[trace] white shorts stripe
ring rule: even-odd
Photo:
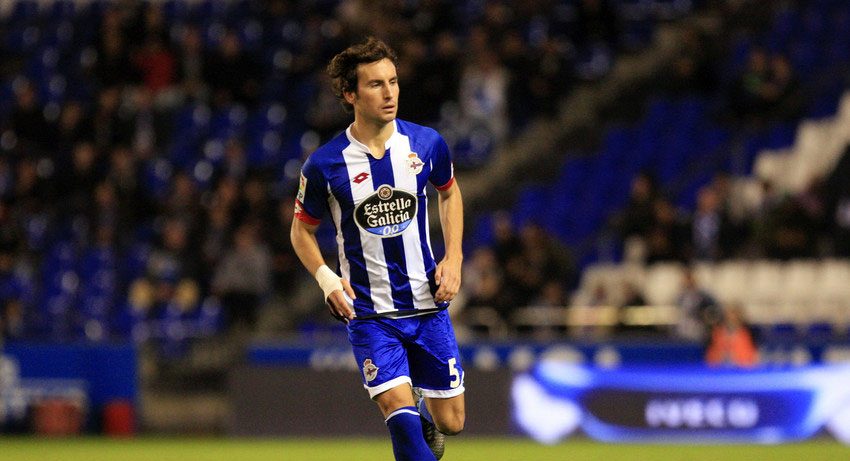
[[[400,376],[391,380],[379,385],[372,387],[365,385],[363,386],[368,392],[371,399],[372,399],[379,394],[386,391],[405,383],[413,385],[412,384],[411,378],[407,376]]]
[[[433,390],[429,389],[421,388],[421,393],[424,397],[435,398],[451,398],[464,393],[465,389],[463,385],[456,388],[447,390]]]

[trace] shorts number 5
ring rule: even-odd
[[[451,377],[450,386],[452,388],[457,388],[461,383],[461,377],[460,373],[456,367],[456,362],[457,362],[456,358],[450,358],[448,361],[449,369],[449,373]]]

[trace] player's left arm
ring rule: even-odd
[[[461,192],[456,180],[454,180],[449,188],[442,190],[438,190],[439,198],[439,212],[446,252],[444,257],[437,266],[435,276],[436,282],[439,287],[435,295],[435,302],[443,302],[452,300],[458,292],[461,284],[461,270],[463,258],[462,251],[463,217],[463,206]]]

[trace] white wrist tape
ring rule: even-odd
[[[324,298],[325,302],[333,291],[339,290],[344,292],[340,277],[335,273],[326,265],[322,265],[316,272],[314,276],[318,283],[324,294]]]

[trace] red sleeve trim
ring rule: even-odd
[[[456,180],[453,176],[447,183],[441,186],[435,186],[437,190],[442,191],[444,191],[448,189],[453,185],[455,181]]]
[[[295,211],[294,216],[301,221],[307,224],[312,225],[320,225],[320,219],[315,218],[305,211],[303,206],[300,201],[296,200],[295,203]]]

